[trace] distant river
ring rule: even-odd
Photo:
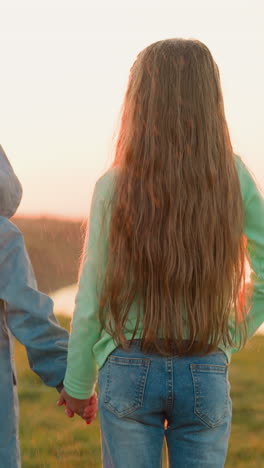
[[[71,317],[73,313],[75,301],[75,297],[77,292],[77,284],[74,284],[67,287],[58,290],[54,293],[51,296],[54,302],[54,309],[56,314],[61,315],[65,315]],[[264,334],[264,323],[258,330],[257,334]]]
[[[62,288],[54,292],[51,296],[54,302],[54,307],[55,313],[59,315],[63,315],[71,317],[73,313],[75,301],[75,297],[77,292],[77,284],[72,284],[72,285]]]

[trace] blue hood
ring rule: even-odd
[[[8,218],[12,217],[15,213],[20,203],[22,196],[22,187],[17,177],[14,172],[12,167],[1,145],[0,146],[0,216]]]

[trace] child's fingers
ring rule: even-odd
[[[82,414],[82,418],[86,420],[90,420],[91,418],[95,418],[97,414],[98,409],[96,409],[93,411],[86,412]]]
[[[86,423],[86,424],[90,424],[92,421],[96,419],[96,415],[95,413],[92,417],[88,418],[83,418]]]
[[[83,415],[84,417],[88,417],[92,414],[98,411],[98,407],[97,402],[96,404],[89,406],[85,407],[84,412],[83,410]]]
[[[92,403],[93,404],[87,405],[84,407],[84,411],[90,411],[90,410],[98,407],[98,402],[97,400]]]
[[[68,417],[72,418],[74,416],[74,412],[68,407],[65,408],[65,413]]]
[[[65,404],[66,403],[64,397],[61,395],[60,394],[59,400],[57,402],[57,406],[61,406]]]
[[[88,405],[85,406],[85,410],[87,408],[90,408],[98,405],[98,401],[96,397],[95,399],[89,401]]]
[[[88,420],[94,417],[96,417],[97,412],[95,410],[94,412],[83,414],[82,417],[83,419]]]
[[[97,394],[96,392],[90,397],[89,401],[89,405],[95,404],[93,403],[96,402],[97,400]]]
[[[85,409],[89,409],[94,407],[98,405],[98,401],[96,400],[92,401],[94,402],[88,404],[88,405],[85,406]]]

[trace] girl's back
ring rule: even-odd
[[[239,156],[234,154],[226,122],[218,68],[206,46],[197,40],[169,39],[152,44],[140,53],[131,69],[122,115],[114,162],[111,169],[97,182],[93,196],[70,340],[65,389],[73,398],[86,398],[93,394],[99,368],[99,402],[102,437],[103,461],[105,467],[159,467],[164,434],[167,441],[171,466],[222,467],[225,460],[230,430],[232,405],[228,377],[228,366],[232,353],[241,348],[263,321],[264,273],[264,200],[252,176]],[[250,286],[246,284],[245,269],[247,257],[253,269]]]

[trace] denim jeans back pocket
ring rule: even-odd
[[[101,397],[104,404],[108,409],[119,417],[123,417],[139,409],[143,404],[144,395],[146,382],[150,363],[150,359],[142,358],[121,357],[112,355],[108,359],[106,367],[103,378],[106,379],[102,396]]]
[[[198,364],[190,364],[193,382],[194,392],[194,412],[204,424],[212,428],[220,425],[226,417],[228,413],[228,399],[229,384],[227,374],[228,365]]]

